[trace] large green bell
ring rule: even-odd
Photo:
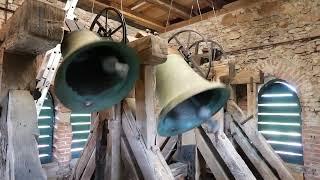
[[[62,104],[74,111],[87,112],[95,112],[109,107],[121,101],[129,92],[133,87],[134,83],[138,77],[139,71],[139,60],[137,55],[134,50],[122,43],[114,42],[102,38],[93,32],[84,30],[85,31],[76,31],[67,35],[61,45],[62,55],[64,59],[58,70],[55,78],[54,89],[56,95]]]
[[[221,82],[210,82],[203,78],[193,71],[191,67],[186,63],[182,56],[175,54],[169,54],[166,62],[157,66],[156,67],[156,92],[161,110],[158,121],[157,130],[159,135],[164,136],[171,136],[183,133],[189,130],[199,126],[210,118],[214,114],[225,105],[229,97],[229,91]]]

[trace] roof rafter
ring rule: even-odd
[[[171,1],[167,0],[144,0],[147,2],[154,5],[159,6],[164,9],[169,10],[171,6],[171,11],[176,14],[180,16],[185,19],[188,19],[190,15],[189,15],[190,13],[188,9],[183,6],[177,3],[173,2],[172,3],[172,8],[171,5]]]
[[[151,18],[148,18],[141,14],[142,13],[135,12],[130,9],[126,7],[123,7],[123,15],[135,23],[147,28],[149,28],[155,30],[159,32],[163,32],[165,28],[163,24]],[[78,1],[78,5],[77,7],[84,9],[90,9],[92,8],[92,4],[94,4],[94,9],[95,13],[98,13],[99,12],[106,7],[111,6],[120,10],[121,10],[121,5],[117,3],[108,1],[107,4],[104,3],[100,1],[92,0],[80,0]]]

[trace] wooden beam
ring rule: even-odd
[[[2,73],[1,82],[1,94],[0,99],[6,96],[7,95],[9,90],[14,89],[22,89],[29,90],[31,91],[35,89],[35,82],[37,70],[37,63],[36,58],[34,55],[22,54],[16,54],[7,52],[6,53],[5,50],[1,51],[0,52],[1,69]]]
[[[254,0],[239,0],[232,3],[225,5],[221,10],[214,12],[212,11],[202,14],[202,19],[201,16],[196,16],[190,19],[177,23],[171,25],[167,27],[167,31],[168,31],[180,28],[186,26],[190,24],[196,23],[213,17],[222,15],[236,10],[241,8],[248,7],[249,7],[258,2]]]
[[[97,128],[96,137],[95,151],[93,151],[93,154],[95,154],[95,177],[98,179],[105,179],[109,177],[105,175],[105,169],[110,167],[107,167],[107,160],[106,155],[107,157],[108,139],[108,127],[109,121],[112,117],[113,112],[113,108],[111,108],[103,111],[100,116],[100,111],[97,118],[102,118],[101,116],[105,115],[101,121],[100,122]]]
[[[110,177],[105,177],[105,178],[113,180],[117,180],[120,179],[121,162],[120,159],[121,159],[120,154],[120,146],[121,138],[120,140],[121,126],[121,104],[118,104],[114,106],[114,118],[111,119],[111,121],[109,121],[109,129],[110,133],[109,134],[110,138],[110,142],[108,145],[110,148],[110,153],[108,161],[109,161],[111,166],[109,167],[110,169]]]
[[[149,18],[146,17],[140,13],[136,12],[133,11],[125,7],[123,7],[123,11],[122,12],[125,18],[127,18],[134,22],[136,22],[135,23],[147,28],[153,29],[159,32],[163,32],[165,30],[165,26],[161,23],[156,21],[156,20]],[[120,10],[121,9],[121,5],[117,3],[113,2],[112,2],[107,5],[102,2],[97,1],[93,0],[79,0],[78,5],[79,9],[80,8],[92,9],[91,8],[94,3],[94,9],[95,13],[97,13],[101,11],[103,9],[111,6],[116,8]]]
[[[196,145],[195,150],[195,175],[194,179],[196,180],[200,180],[204,178],[203,177],[207,172],[207,166],[205,161],[202,155],[201,154],[201,153],[197,147]]]
[[[178,15],[184,19],[189,19],[190,17],[190,10],[179,4],[175,2],[172,2],[172,7],[171,5],[171,1],[167,0],[144,0],[147,2],[161,8],[167,10],[168,12],[171,7],[172,14],[173,13],[177,15]]]
[[[201,134],[201,136],[208,136],[204,139],[210,139],[211,141],[206,143],[209,143],[213,145],[217,152],[228,168],[233,177],[238,180],[255,180],[255,177],[242,159],[226,136],[223,132],[212,134],[206,134],[202,127],[200,127],[194,131],[198,134],[197,135]]]
[[[140,75],[139,79],[136,83],[135,89],[136,111],[136,117],[138,128],[141,130],[143,138],[148,149],[155,144],[156,135],[155,98],[155,90],[156,86],[155,73],[155,65],[165,62],[167,57],[168,51],[167,47],[168,45],[167,41],[159,37],[151,35],[144,37],[129,43],[129,46],[136,50],[141,61],[140,71]]]
[[[167,143],[165,145],[161,151],[162,154],[165,160],[168,161],[172,155],[174,151],[174,149],[178,141],[178,136],[171,136],[173,137],[169,137],[169,139]]]
[[[277,173],[280,178],[281,179],[292,180],[294,179],[292,175],[281,158],[276,154],[272,148],[267,142],[263,136],[258,132],[256,126],[253,127],[251,123],[247,123],[240,127],[242,127],[243,131],[249,139],[250,140],[252,145],[256,148],[265,160],[265,161],[269,163],[273,170],[273,171]],[[227,112],[229,112],[233,118],[237,123],[241,123],[242,120],[245,119],[244,113],[242,112],[241,108],[239,108],[235,102],[229,100],[227,104]]]
[[[182,178],[186,177],[188,174],[188,164],[179,162],[175,162],[177,163],[170,164],[169,166],[175,179]]]
[[[260,156],[258,152],[252,146],[247,138],[243,135],[241,131],[234,122],[231,122],[230,124],[230,128],[232,136],[239,146],[249,159],[252,164],[253,164],[255,169],[257,169],[257,170],[263,179],[274,180],[278,179],[273,173],[272,171]]]
[[[37,116],[36,109],[34,105],[34,100],[29,91],[19,90],[11,90],[9,93],[9,97],[7,119],[8,140],[7,155],[7,171],[9,174],[5,177],[0,178],[3,179],[9,178],[6,180],[34,179],[45,180],[47,178],[42,168],[39,156],[36,139],[39,134]],[[2,156],[6,156],[3,153]]]
[[[86,143],[80,157],[77,162],[72,172],[71,178],[69,179],[75,180],[79,180],[81,177],[92,155],[92,153],[95,153],[96,141],[97,132],[99,124],[101,127],[101,120],[99,120],[99,115],[95,120],[93,125],[91,129],[92,129],[90,134],[89,135]]]
[[[129,173],[130,177],[132,177],[132,179],[138,180],[143,179],[143,177],[135,159],[134,156],[130,150],[130,147],[127,141],[126,137],[121,137],[121,157],[124,165],[125,171],[126,169]]]
[[[137,125],[140,130],[142,134],[142,137],[148,149],[152,146],[155,145],[156,131],[155,103],[154,101],[155,99],[155,67],[146,65],[141,67],[140,72],[140,76],[139,80],[136,81],[135,91],[136,105],[136,117]]]
[[[154,145],[151,150],[147,148],[142,137],[142,135],[136,124],[135,119],[133,115],[126,102],[124,102],[123,105],[124,112],[122,115],[122,124],[124,133],[130,145],[130,147],[136,159],[144,178],[150,180],[155,180],[159,178],[164,179],[173,180],[174,178],[168,166],[162,156],[159,149],[154,148]]]
[[[257,70],[241,70],[240,72],[236,73],[234,77],[231,80],[231,84],[241,84],[258,83],[263,83],[263,73],[261,71]]]
[[[64,10],[46,3],[39,0],[26,0],[16,11],[5,26],[2,27],[5,28],[0,31],[4,33],[2,36],[4,41],[2,44],[2,47],[6,48],[6,51],[19,52],[31,54],[41,54],[54,47],[61,42],[63,35],[63,31],[61,27],[63,27],[65,14]]]
[[[129,9],[131,9],[133,11],[140,8],[141,7],[146,4],[148,3],[145,1],[141,1],[143,2],[140,2]]]
[[[155,65],[163,63],[167,60],[168,50],[168,45],[167,40],[164,39],[157,36],[152,35],[148,35],[148,36],[143,37],[131,42],[129,42],[128,46],[136,50],[137,53],[140,58],[140,63],[142,64],[151,65]]]
[[[89,160],[83,173],[80,180],[86,180],[91,179],[91,178],[95,171],[96,167],[96,162],[95,164],[96,157],[96,153],[94,153],[95,151],[94,149],[94,151],[91,155]]]
[[[226,173],[224,167],[226,165],[221,165],[222,161],[219,161],[222,159],[217,159],[216,156],[217,153],[210,141],[212,141],[207,136],[203,136],[204,134],[205,133],[196,128],[194,131],[195,131],[197,146],[197,147],[199,151],[203,157],[208,167],[209,167],[215,178],[215,179],[220,180],[226,180],[230,179],[229,175]],[[199,176],[197,172],[195,177]]]

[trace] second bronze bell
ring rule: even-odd
[[[181,55],[175,54],[169,54],[166,62],[157,66],[156,69],[156,92],[161,110],[158,121],[157,132],[162,136],[171,136],[184,133],[185,132],[199,126],[206,121],[226,104],[229,97],[229,91],[221,82],[210,82],[198,75],[185,61]]]

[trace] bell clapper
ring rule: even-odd
[[[106,57],[101,61],[103,70],[107,73],[110,74],[115,73],[121,77],[122,79],[126,78],[127,75],[129,70],[129,66],[127,64],[119,62],[118,60],[119,59],[114,56],[108,56],[110,57]]]

